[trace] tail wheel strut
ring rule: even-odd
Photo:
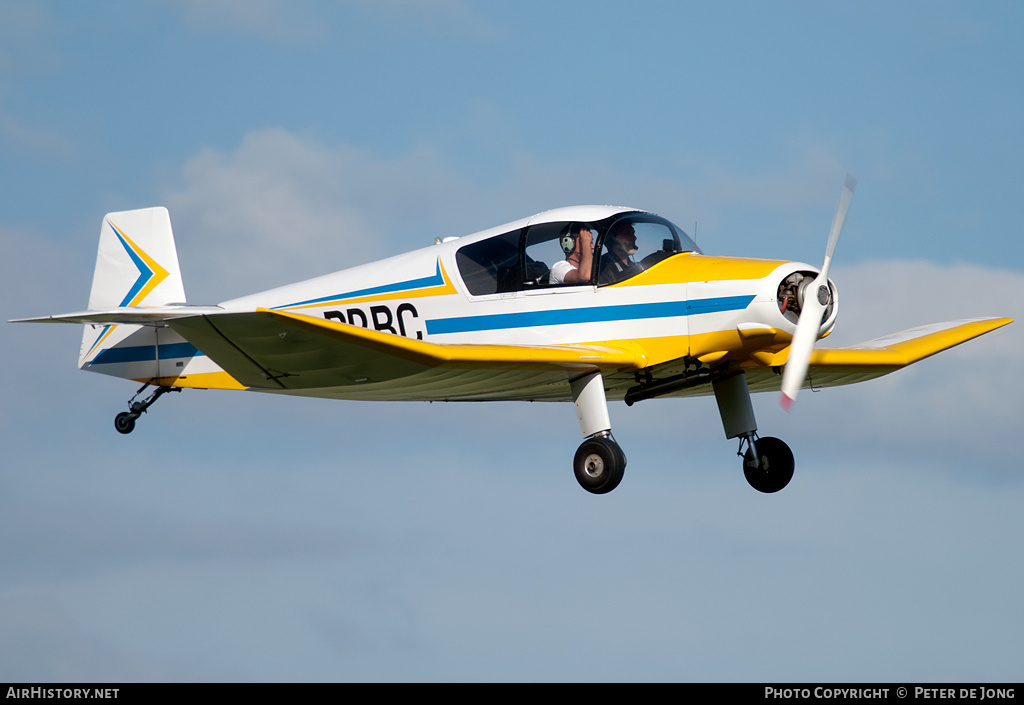
[[[134,401],[150,384],[146,382],[129,401],[129,411],[117,414],[114,421],[115,429],[122,434],[130,434],[134,429],[136,420],[161,396],[168,392],[180,392],[181,388],[162,386],[158,386],[148,397],[141,401]]]

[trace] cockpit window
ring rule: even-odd
[[[521,277],[519,263],[519,252],[520,230],[510,232],[459,248],[456,257],[457,263],[462,279],[472,295],[485,295],[518,290]]]
[[[525,259],[526,267],[524,288],[531,288],[568,285],[589,285],[592,280],[592,249],[596,236],[593,226],[580,222],[554,222],[535,225],[528,228],[525,238]],[[590,232],[591,245],[586,260],[582,256],[582,243],[578,243],[584,229]],[[585,270],[585,276],[578,275]],[[577,274],[570,275],[571,270]]]
[[[605,285],[617,283],[642,272],[668,257],[681,252],[699,252],[694,242],[683,232],[666,220],[645,214],[631,214],[613,221],[603,235],[598,272],[598,285]]]

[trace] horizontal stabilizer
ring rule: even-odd
[[[14,319],[8,322],[57,323],[71,323],[95,325],[141,325],[162,326],[171,319],[222,312],[219,306],[197,306],[175,305],[158,307],[123,307],[104,310],[94,310],[22,319]]]

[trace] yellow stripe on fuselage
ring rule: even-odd
[[[612,286],[617,287],[638,286],[713,281],[762,279],[767,276],[778,267],[787,263],[780,260],[722,257],[711,257],[693,253],[683,253],[665,259],[639,274]]]
[[[310,308],[319,308],[344,304],[352,304],[390,300],[431,297],[457,294],[458,292],[448,276],[442,263],[438,262],[439,267],[444,284],[420,289],[410,289],[382,294],[373,294],[359,297],[341,298],[284,308],[279,310],[294,311]]]
[[[453,294],[458,293],[449,282],[446,286],[440,286],[417,290],[408,290],[384,294],[373,295],[348,299],[339,299],[333,302],[316,304],[318,306],[342,304],[350,304],[400,299],[420,298]]]

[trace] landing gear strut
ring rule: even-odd
[[[135,420],[141,416],[160,396],[167,392],[180,392],[182,388],[175,388],[164,386],[158,386],[149,397],[141,401],[134,401],[150,384],[146,382],[129,401],[129,411],[117,414],[114,421],[115,429],[122,434],[129,434],[135,429]]]
[[[595,494],[602,494],[612,491],[621,481],[626,464],[625,454],[611,436],[611,427],[602,375],[597,371],[569,381],[584,441],[579,447],[574,458],[574,472],[577,480],[584,489]]]
[[[738,454],[742,456],[744,474],[749,484],[755,489],[764,493],[774,493],[784,488],[792,478],[795,464],[792,452],[784,442],[774,437],[757,438],[757,428],[752,407],[745,372],[739,371],[729,376],[713,380],[713,387],[727,438],[740,438],[740,446]],[[745,454],[742,450],[745,443],[747,447]]]
[[[788,446],[780,439],[771,437],[759,438],[745,373],[741,369],[711,379],[727,439],[740,438],[739,454],[743,457],[744,476],[753,488],[764,493],[778,492],[788,484],[794,473],[794,457]],[[583,438],[574,458],[574,473],[579,484],[587,491],[596,494],[608,493],[617,487],[622,479],[626,463],[625,454],[612,436],[603,379],[600,372],[594,372],[569,380]],[[633,395],[633,402],[679,389],[680,385],[691,386],[694,379],[706,380],[708,376],[697,373],[672,380],[670,384],[637,389]]]

